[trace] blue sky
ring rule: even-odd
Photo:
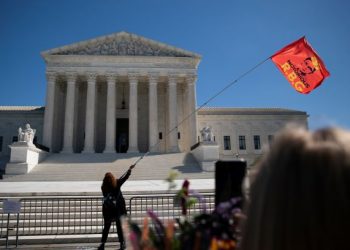
[[[0,0],[0,105],[44,105],[46,86],[44,62],[40,55],[41,51],[121,31],[130,32],[200,54],[203,58],[198,70],[197,93],[197,104],[201,105],[215,93],[234,80],[240,75],[288,44],[304,35],[322,58],[331,74],[321,86],[308,95],[299,94],[288,83],[271,61],[266,62],[211,102],[208,106],[225,107],[278,107],[305,111],[310,115],[309,124],[312,129],[324,126],[333,125],[350,128],[350,82],[349,78],[350,66],[349,60],[350,50],[350,1],[340,0],[297,0],[291,1],[245,0],[86,0]]]

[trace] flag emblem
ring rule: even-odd
[[[316,88],[321,85],[322,81],[330,75],[325,66],[322,60],[313,49],[306,40],[303,36],[302,38],[288,45],[273,55],[271,59],[294,88],[299,92],[305,94],[309,93]]]

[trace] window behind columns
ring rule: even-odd
[[[0,152],[2,152],[3,136],[0,136]]]

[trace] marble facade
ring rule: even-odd
[[[243,158],[247,160],[248,165],[252,165],[263,153],[265,148],[271,143],[275,134],[289,124],[293,124],[303,127],[308,128],[308,116],[306,112],[302,111],[278,108],[233,108],[229,107],[225,108],[205,107],[198,111],[197,118],[198,128],[210,127],[215,141],[219,146],[219,150],[220,160],[231,160],[235,158]],[[239,144],[243,142],[244,138],[244,146]]]
[[[173,152],[188,151],[191,145],[196,144],[196,115],[177,128],[177,123],[195,110],[195,85],[198,65],[200,61],[199,55],[138,36],[124,32],[120,32],[112,35],[46,51],[41,54],[46,61],[47,87],[46,105],[44,119],[43,144],[51,149],[51,152],[78,153],[93,153],[100,152],[111,153],[119,151],[121,138],[126,137],[128,153],[137,152]]]

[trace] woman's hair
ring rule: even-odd
[[[115,177],[111,172],[107,172],[104,177],[103,182],[101,188],[103,193],[105,193],[112,192],[115,188],[117,183],[117,179]]]
[[[287,128],[278,135],[270,148],[270,152],[266,154],[259,164],[256,178],[251,187],[251,195],[247,211],[247,219],[243,228],[242,250],[315,250],[330,249],[334,250],[349,249],[350,227],[350,133],[344,130],[332,128],[324,129],[313,132],[309,132],[301,128]]]

